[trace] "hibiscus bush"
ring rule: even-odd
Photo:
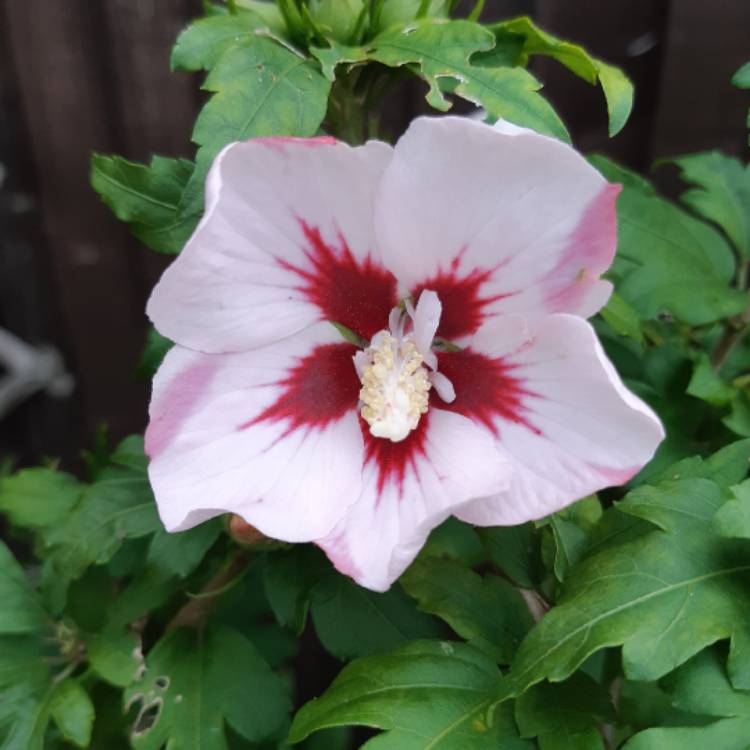
[[[718,150],[669,160],[686,185],[678,203],[661,197],[647,179],[602,156],[580,154],[527,64],[537,55],[549,56],[603,92],[611,136],[626,126],[634,95],[624,73],[521,17],[482,25],[480,2],[459,18],[453,0],[229,0],[212,4],[178,37],[171,57],[175,70],[204,72],[207,97],[194,128],[195,160],[155,156],[148,165],[94,154],[92,187],[146,246],[175,257],[148,301],[151,328],[139,370],[154,381],[147,431],[111,446],[103,435],[84,453],[86,477],[65,473],[54,463],[0,474],[0,504],[11,533],[0,547],[0,747],[7,750],[68,747],[149,750],[319,749],[455,750],[745,749],[750,733],[750,348],[745,338],[750,315],[750,170]],[[389,92],[407,77],[421,80],[433,116],[417,118],[403,134],[383,131],[379,119]],[[737,72],[733,84],[750,89],[750,63]]]

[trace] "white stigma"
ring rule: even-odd
[[[423,358],[410,336],[400,338],[383,329],[374,336],[369,347],[365,350],[359,364],[362,387],[359,394],[363,419],[369,424],[371,434],[376,437],[389,439],[393,442],[398,442],[406,438],[411,431],[416,428],[422,414],[427,412],[431,384]]]
[[[359,395],[362,418],[367,422],[373,436],[397,442],[404,440],[417,426],[422,415],[428,411],[430,388],[434,387],[444,402],[452,402],[456,396],[453,387],[447,378],[437,371],[438,359],[431,346],[439,323],[442,307],[436,293],[426,289],[421,295],[415,308],[408,300],[405,305],[406,309],[394,308],[389,316],[389,329],[377,332],[368,347],[354,356],[354,363],[362,385]]]

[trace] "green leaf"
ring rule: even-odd
[[[197,223],[189,218],[179,217],[177,211],[181,196],[194,170],[193,162],[183,159],[170,159],[154,155],[150,165],[132,163],[117,156],[109,157],[94,153],[91,164],[91,184],[103,200],[120,220],[130,224],[132,233],[145,244],[157,251],[173,254],[179,252]]]
[[[220,519],[213,519],[197,526],[187,531],[176,533],[168,533],[161,529],[156,532],[150,543],[147,560],[147,564],[166,577],[172,576],[185,577],[191,573],[199,564],[221,533],[222,525]]]
[[[91,699],[78,680],[68,678],[57,685],[52,694],[50,704],[51,715],[61,734],[65,739],[81,748],[85,748],[89,745],[95,716],[94,707]]]
[[[543,678],[558,681],[566,678],[591,654],[604,647],[623,644],[623,669],[628,679],[655,680],[672,670],[708,644],[723,638],[732,638],[729,668],[737,685],[750,685],[750,615],[749,575],[750,569],[750,543],[725,539],[715,532],[712,518],[725,499],[723,488],[706,479],[677,479],[635,489],[618,507],[620,511],[659,527],[629,542],[605,549],[586,559],[568,577],[559,605],[550,611],[532,631],[521,646],[510,673],[505,696],[518,695]]]
[[[435,109],[446,111],[452,106],[440,87],[447,79],[456,83],[453,93],[484,108],[492,119],[504,118],[516,124],[568,141],[569,136],[561,120],[549,103],[537,92],[542,86],[529,72],[521,68],[503,67],[488,67],[472,64],[471,59],[474,54],[491,50],[495,45],[494,35],[479,24],[463,20],[425,20],[411,25],[405,29],[395,29],[381,34],[371,42],[368,58],[392,67],[398,67],[408,64],[419,64],[422,75],[429,86],[427,101]]]
[[[742,390],[737,393],[731,403],[731,410],[729,415],[723,418],[722,422],[728,428],[738,435],[744,437],[750,436],[750,396],[746,390]]]
[[[528,57],[536,54],[550,57],[558,61],[578,76],[592,84],[599,82],[605,95],[609,117],[609,135],[614,136],[623,128],[631,112],[633,103],[633,85],[624,73],[619,69],[593,57],[581,46],[560,39],[540,29],[527,17],[520,17],[489,26],[491,31],[501,31],[521,36],[524,41],[520,63],[525,66],[528,62]]]
[[[203,187],[210,165],[221,149],[231,142],[259,136],[293,136],[308,137],[316,134],[326,112],[330,82],[323,77],[313,62],[267,37],[252,35],[231,47],[222,55],[206,79],[203,88],[213,94],[198,116],[193,133],[193,141],[200,146],[196,159],[196,168],[181,199],[180,208],[182,216],[198,215],[202,211]]]
[[[366,12],[365,0],[310,0],[309,5],[310,14],[316,26],[328,37],[346,42],[353,41],[352,37],[360,25],[360,21],[363,12]]]
[[[424,557],[443,557],[463,562],[467,567],[473,567],[487,562],[487,556],[476,529],[470,525],[460,521],[456,517],[451,517],[432,531],[420,554]]]
[[[330,653],[342,660],[381,653],[404,644],[413,639],[439,637],[442,633],[439,623],[429,616],[418,611],[414,602],[395,585],[386,593],[376,593],[361,587],[346,577],[331,572],[312,589],[311,612],[316,632],[321,642]]]
[[[714,525],[718,533],[729,538],[741,538],[750,539],[750,480],[746,480],[740,484],[731,488],[732,497],[719,510],[714,518]]]
[[[86,643],[88,661],[90,666],[98,675],[111,684],[121,687],[127,687],[137,680],[143,669],[143,657],[141,651],[140,639],[134,632],[118,628],[109,628],[92,636]]]
[[[531,744],[519,739],[510,709],[501,706],[490,727],[487,722],[487,711],[500,681],[500,674],[495,664],[482,653],[464,644],[444,642],[417,642],[408,644],[389,654],[358,659],[345,667],[323,696],[305,705],[296,715],[290,731],[290,742],[297,743],[315,731],[333,726],[360,725],[381,729],[387,732],[366,743],[367,750],[491,750],[531,750]]]
[[[179,35],[171,54],[171,66],[174,71],[179,69],[188,71],[211,70],[226,51],[249,36],[255,34],[256,30],[267,25],[264,18],[252,12],[240,12],[242,13],[210,16],[196,20]]]
[[[695,186],[681,195],[681,200],[697,213],[721,227],[730,239],[741,256],[746,259],[750,258],[750,165],[743,165],[739,160],[716,151],[710,151],[667,160],[676,164],[681,170],[682,180]]]
[[[640,319],[635,309],[616,292],[613,292],[604,308],[600,309],[600,314],[616,333],[633,339],[639,342],[643,342],[643,333]]]
[[[553,571],[558,581],[562,582],[572,567],[585,556],[588,551],[592,535],[598,522],[602,516],[602,507],[597,497],[593,495],[582,499],[544,520],[537,523],[548,525],[552,533],[552,540],[554,544],[554,552],[552,562]]]
[[[315,546],[298,544],[287,550],[276,550],[267,554],[263,570],[265,594],[279,624],[293,629],[298,634],[302,632],[306,624],[310,603],[310,593],[315,584],[331,569],[324,556]]]
[[[632,737],[624,746],[624,750],[705,750],[709,748],[724,750],[747,750],[750,733],[750,692],[737,690],[732,687],[722,663],[723,659],[717,649],[710,649],[702,652],[670,676],[666,682],[668,690],[676,707],[698,715],[716,717],[711,723],[695,726],[660,727],[648,729]]]
[[[200,748],[204,750],[226,750],[227,744],[223,727],[226,722],[247,741],[260,742],[277,736],[282,731],[291,706],[286,686],[270,669],[247,639],[228,627],[200,633],[186,630],[174,630],[162,638],[147,656],[144,677],[128,689],[125,695],[126,703],[140,706],[131,737],[134,750],[158,750],[166,745],[170,748]]]
[[[39,467],[22,470],[12,475],[0,478],[0,512],[6,514],[11,523],[19,527],[38,531],[57,526],[65,520],[78,500],[85,486],[69,474],[48,468]]]
[[[488,574],[483,577],[456,561],[431,558],[420,558],[402,575],[400,582],[408,594],[417,600],[421,610],[437,616],[446,621],[457,634],[501,664],[509,664],[521,641],[532,625],[532,618],[524,599],[514,587],[502,579]]]
[[[150,326],[147,333],[146,343],[140,357],[136,371],[138,376],[148,380],[152,379],[162,362],[167,353],[173,345],[173,342],[160,334],[153,326]]]
[[[734,86],[745,89],[750,89],[750,61],[739,68],[733,76],[731,81]],[[747,122],[748,127],[750,128],[750,109],[748,109]],[[748,137],[748,143],[750,146],[750,134]]]
[[[699,456],[688,457],[652,477],[652,482],[693,478],[709,479],[723,489],[728,489],[746,478],[750,464],[750,440],[742,440],[729,444],[706,459]]]
[[[48,622],[48,618],[37,595],[30,586],[23,570],[6,545],[0,540],[0,603],[0,635],[21,634],[37,632]]]
[[[750,89],[750,62],[747,62],[736,71],[731,80],[733,85],[739,88]]]
[[[735,260],[730,247],[720,234],[711,227],[658,196],[646,180],[600,156],[594,156],[591,161],[610,181],[623,183],[623,189],[617,203],[618,223],[618,250],[615,262],[609,274],[615,282],[619,294],[645,319],[654,318],[665,312],[693,325],[709,323],[741,312],[746,307],[746,294],[730,287],[735,271]]]
[[[730,403],[737,393],[736,389],[724,381],[714,368],[707,354],[702,353],[698,358],[694,366],[693,374],[686,392],[691,395],[715,406],[724,406]]]
[[[418,12],[424,8],[424,17],[433,18],[445,18],[449,17],[452,0],[427,0],[427,5],[425,9],[423,0],[388,0],[381,3],[380,13],[374,25],[376,31],[382,31],[396,26],[403,27],[416,19]]]
[[[533,524],[529,523],[516,526],[487,528],[479,529],[479,534],[493,564],[497,566],[510,578],[522,587],[531,589],[540,582],[543,575],[543,569],[539,539]]]
[[[53,688],[51,684],[49,667],[44,663],[40,639],[27,637],[8,637],[0,639],[0,718],[0,750],[44,750],[46,729],[49,721]]]
[[[565,682],[557,684],[545,683],[534,686],[516,701],[515,716],[521,735],[526,738],[537,737],[540,750],[604,750],[602,738],[597,729],[598,723],[614,723],[615,713],[608,692],[584,673],[578,672]]]
[[[98,478],[83,494],[80,501],[64,524],[49,536],[51,563],[61,580],[69,582],[81,576],[89,565],[107,563],[125,540],[147,535],[161,528],[146,472],[146,460],[143,450],[142,438],[128,438],[120,444],[111,459],[110,465],[100,473]]]

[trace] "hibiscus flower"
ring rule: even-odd
[[[165,528],[180,532],[221,513],[234,513],[272,539],[319,544],[339,570],[370,589],[385,591],[413,559],[433,528],[452,515],[476,525],[508,525],[539,518],[604,487],[625,482],[650,459],[664,432],[652,410],[624,387],[586,319],[605,304],[612,286],[599,278],[612,262],[616,243],[615,201],[619,188],[606,182],[579,154],[565,144],[506,124],[493,127],[459,117],[418,118],[393,148],[376,140],[355,148],[330,138],[261,138],[228,146],[217,158],[208,177],[205,218],[153,291],[147,310],[158,331],[176,342],[155,377],[146,441],[150,477]]]

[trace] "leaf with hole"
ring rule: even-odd
[[[273,673],[249,641],[234,630],[222,627],[201,632],[183,629],[173,630],[163,637],[146,657],[146,670],[141,680],[131,685],[125,694],[126,704],[138,707],[138,713],[130,735],[134,750],[159,750],[163,748],[200,748],[204,750],[227,750],[225,723],[245,739],[255,743],[281,736],[291,707],[290,697],[285,682]]]

